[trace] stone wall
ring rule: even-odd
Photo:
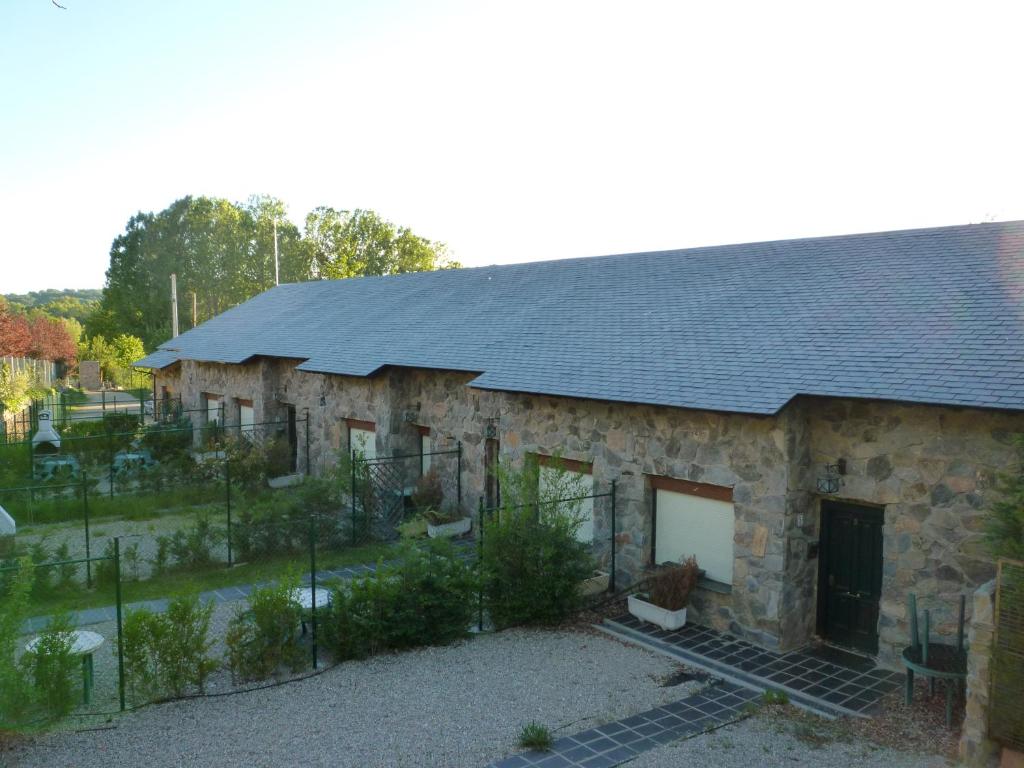
[[[1009,465],[1012,433],[1024,432],[1024,415],[876,402],[799,398],[774,418],[478,390],[468,386],[473,374],[429,370],[387,369],[369,378],[314,374],[295,370],[296,360],[262,360],[234,366],[183,361],[177,383],[186,408],[201,408],[203,391],[253,400],[256,420],[279,420],[287,403],[295,406],[300,419],[309,414],[310,462],[314,474],[332,465],[339,451],[349,451],[346,418],[375,422],[378,456],[419,452],[417,425],[431,428],[434,450],[452,449],[460,441],[463,449],[462,508],[472,514],[485,487],[485,435],[490,424],[498,431],[501,459],[517,464],[530,451],[593,463],[595,491],[606,492],[612,479],[618,483],[617,577],[621,585],[642,575],[651,558],[652,492],[647,476],[654,475],[731,487],[736,515],[732,592],[700,589],[692,602],[696,620],[772,647],[798,647],[815,635],[818,560],[810,553],[820,534],[820,500],[815,484],[824,464],[846,459],[847,472],[834,498],[884,507],[883,592],[880,608],[880,660],[893,664],[907,639],[906,594],[917,591],[920,608],[932,608],[939,635],[955,632],[957,596],[991,578],[994,570],[981,541],[984,512],[997,472]],[[607,504],[595,507],[595,534],[604,541],[609,534]],[[438,460],[448,499],[454,498],[454,468]],[[752,544],[757,532],[768,533],[764,554],[754,554]]]
[[[804,482],[807,489],[825,464],[844,458],[848,469],[834,498],[884,507],[882,594],[879,625],[879,658],[894,664],[908,640],[907,594],[917,593],[919,610],[931,609],[936,634],[950,637],[956,634],[959,596],[972,592],[995,575],[995,565],[982,539],[988,504],[992,499],[998,474],[1009,467],[1013,456],[1012,435],[1024,433],[1024,415],[999,412],[861,401],[808,399],[811,472]],[[821,507],[812,500],[805,513],[809,538],[817,537]]]
[[[988,715],[990,688],[990,667],[994,634],[994,602],[995,580],[986,583],[974,593],[972,617],[968,627],[967,640],[969,649],[965,717],[962,728],[959,749],[961,758],[967,765],[980,768],[997,764],[999,749],[998,745],[988,739]]]

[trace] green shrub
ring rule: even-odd
[[[48,567],[35,567],[33,571],[32,597],[37,598],[45,596],[51,592],[53,584],[54,570]],[[34,567],[49,562],[51,561],[50,554],[44,538],[32,543],[29,548],[29,557]]]
[[[295,595],[300,582],[296,575],[288,575],[277,584],[254,589],[248,600],[248,608],[239,611],[230,621],[226,635],[228,662],[233,678],[237,680],[261,680],[275,674],[284,667],[297,671],[305,665],[307,657],[299,642],[302,609]]]
[[[987,521],[986,538],[992,553],[995,557],[1004,557],[1013,559],[1024,560],[1024,436],[1018,436],[1015,441],[1018,457],[1013,470],[999,476],[999,485],[1000,497],[992,505],[991,514]]]
[[[214,606],[213,602],[202,604],[197,594],[175,598],[164,613],[156,613],[144,608],[128,612],[124,620],[122,633],[126,675],[133,695],[138,700],[156,700],[180,697],[192,691],[203,692],[208,677],[219,665],[209,654],[212,644],[209,638],[210,624]]]
[[[12,569],[0,573],[0,605],[4,606],[0,613],[0,726],[16,726],[24,717],[30,697],[30,686],[16,660],[21,643],[21,627],[27,613],[33,578],[31,563],[28,558],[1,564]]]
[[[225,532],[213,526],[207,518],[203,517],[196,520],[191,529],[177,530],[172,535],[157,536],[157,555],[153,562],[154,571],[163,572],[168,570],[207,569],[219,562],[213,551],[225,541]]]
[[[407,545],[401,550],[395,563],[387,566],[379,565],[375,572],[334,589],[330,606],[320,623],[325,644],[338,660],[361,658],[385,651],[447,643],[465,636],[472,621],[477,585],[473,570],[447,540],[436,540],[421,548]]]
[[[157,461],[165,462],[177,456],[186,454],[193,444],[193,429],[191,421],[185,417],[174,421],[155,423],[147,426],[143,429],[141,441],[143,447],[149,449]]]
[[[550,750],[553,742],[553,738],[550,729],[543,725],[534,721],[532,721],[522,728],[518,740],[519,746],[524,749],[528,749],[538,751],[546,751]]]
[[[53,555],[55,560],[62,564],[56,566],[57,574],[57,588],[61,591],[67,591],[78,586],[78,579],[79,565],[66,562],[72,559],[71,551],[68,542],[62,542],[55,550]]]
[[[587,495],[576,476],[558,471],[541,485],[538,466],[532,461],[528,461],[522,470],[514,472],[506,466],[498,469],[502,491],[502,506],[484,525],[481,567],[482,589],[486,606],[494,625],[499,628],[522,624],[555,624],[565,619],[581,607],[580,583],[593,573],[594,564],[587,544],[576,539],[581,522],[581,501],[564,501]]]
[[[33,686],[33,702],[45,719],[58,719],[70,713],[75,707],[79,697],[77,680],[81,670],[81,659],[72,653],[74,624],[68,615],[58,615],[51,618],[41,635],[33,652],[24,654],[21,664]]]
[[[91,564],[94,584],[98,587],[108,587],[116,583],[117,575],[117,565],[114,560],[115,546],[114,539],[108,539],[106,544],[102,552],[101,557],[106,559],[97,560]]]
[[[313,532],[318,550],[337,550],[351,543],[341,527],[339,513],[340,493],[322,481],[308,478],[297,487],[248,496],[240,502],[241,512],[236,516],[232,530],[232,545],[240,560],[245,561],[285,553],[307,552],[310,544],[310,516],[313,515]]]

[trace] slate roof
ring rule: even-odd
[[[303,358],[300,370],[364,376],[390,365],[478,372],[472,387],[758,414],[773,414],[798,394],[849,397],[1024,410],[1024,221],[708,247],[278,286],[173,339],[138,365],[153,365],[173,358],[238,363],[258,355]]]

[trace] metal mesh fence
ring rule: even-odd
[[[0,678],[5,682],[0,691],[0,728],[32,728],[68,716],[105,716],[121,708],[121,678],[119,660],[119,592],[117,556],[67,559],[43,562],[14,558],[7,543],[5,556],[0,561],[0,603],[5,608],[0,614]]]

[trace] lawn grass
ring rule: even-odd
[[[125,605],[135,602],[175,597],[194,592],[204,592],[234,586],[239,586],[276,580],[289,571],[309,573],[309,553],[290,553],[260,559],[250,563],[242,563],[229,567],[222,565],[200,570],[179,570],[161,574],[139,581],[122,581],[122,600]],[[111,583],[89,589],[83,586],[76,589],[50,590],[44,595],[32,596],[30,614],[43,615],[115,605],[115,585]],[[317,572],[353,565],[374,563],[394,557],[397,548],[395,544],[374,543],[333,552],[317,553]]]

